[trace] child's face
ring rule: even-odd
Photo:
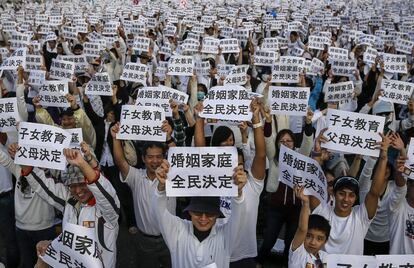
[[[325,243],[327,238],[324,232],[316,229],[309,229],[307,233],[306,238],[304,242],[304,246],[307,252],[312,253],[310,254],[316,255]]]

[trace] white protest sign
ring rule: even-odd
[[[384,117],[358,113],[349,112],[332,109],[328,109],[326,117],[328,128],[324,135],[329,140],[325,143],[322,143],[322,147],[335,151],[378,157],[380,151],[376,143],[381,141],[381,137],[378,133],[383,132],[385,119]]]
[[[24,68],[26,69],[26,58],[27,48],[22,48],[15,50],[9,58],[3,59],[3,61],[1,65],[0,70],[16,70],[19,66],[20,65]]]
[[[215,38],[207,38],[207,37],[203,39],[201,53],[210,54],[218,54],[220,42],[220,40]]]
[[[400,38],[399,38],[395,44],[395,47],[396,51],[400,52],[404,54],[411,55],[413,51],[414,43],[414,42]]]
[[[192,56],[172,56],[169,60],[168,65],[168,69],[167,73],[168,75],[187,76],[191,76],[193,75],[194,65],[194,61]]]
[[[85,42],[83,45],[84,49],[83,52],[85,56],[90,57],[99,57],[101,49],[101,45],[99,43],[91,42]]]
[[[137,99],[145,98],[157,100],[156,101],[163,99],[169,101],[169,100],[173,100],[178,103],[181,103],[186,104],[188,100],[189,96],[185,93],[181,91],[161,85],[157,87],[145,87],[140,89],[137,95]]]
[[[328,254],[326,261],[327,261],[327,267],[334,268],[344,267],[345,268],[357,267],[362,268],[377,268],[377,261],[375,256],[350,255],[334,254]]]
[[[369,47],[367,47],[363,55],[363,61],[366,63],[375,63],[375,61],[378,55],[378,51],[376,49]]]
[[[382,96],[379,98],[385,101],[406,105],[410,99],[414,89],[414,83],[405,82],[396,80],[390,80],[383,78],[381,84]]]
[[[63,154],[63,149],[69,147],[71,135],[63,129],[56,127],[43,124],[30,123],[26,122],[19,122],[18,139],[19,149],[15,157],[15,162],[16,164],[46,168],[61,170],[66,170],[66,160]]]
[[[112,86],[110,80],[109,81],[109,76],[107,72],[102,72],[104,73],[95,73],[95,74],[88,83],[85,88],[85,94],[90,95],[108,96],[112,96],[113,94]]]
[[[40,70],[42,66],[42,56],[40,55],[35,55],[27,54],[26,57],[26,70]]]
[[[187,38],[181,45],[182,50],[185,52],[190,52],[195,53],[199,51],[200,44],[198,40],[197,39]]]
[[[69,148],[76,148],[80,150],[81,148],[81,144],[83,141],[83,137],[82,128],[74,128],[72,129],[65,129],[71,136],[70,145],[69,143]]]
[[[46,76],[46,71],[40,70],[30,70],[28,82],[29,86],[30,85],[40,86],[44,84]]]
[[[156,100],[151,98],[137,98],[135,102],[135,105],[140,106],[153,107],[157,107],[163,109],[166,117],[172,117],[172,110],[168,99],[160,99]],[[148,92],[153,92],[150,90],[145,90]]]
[[[232,147],[171,147],[168,153],[168,160],[170,164],[170,169],[168,173],[168,178],[166,182],[166,192],[167,196],[237,196],[238,192],[237,186],[233,182],[234,169],[238,163],[238,156],[236,148]]]
[[[143,64],[139,63],[134,63],[130,62],[125,65],[122,73],[120,77],[121,80],[140,83],[146,85],[147,73],[147,66]]]
[[[64,26],[63,25],[62,30],[63,36],[67,39],[77,40],[78,31],[76,27]]]
[[[196,75],[206,76],[210,74],[211,66],[209,61],[199,61],[195,62],[195,69]]]
[[[325,102],[338,102],[351,99],[353,97],[354,87],[353,81],[345,81],[347,82],[343,82],[332,84],[327,85],[327,89],[325,93],[325,99],[324,97]]]
[[[155,141],[166,142],[166,133],[161,130],[162,123],[165,119],[165,113],[163,109],[158,107],[146,106],[124,105],[122,107],[121,115],[120,130],[117,135],[117,139],[126,140],[136,140]]]
[[[316,58],[313,58],[311,62],[310,71],[316,75],[321,74],[323,74],[325,67],[325,63],[320,60]]]
[[[52,62],[50,70],[50,78],[64,81],[69,82],[71,82],[74,75],[75,67],[75,63],[68,61],[53,59]]]
[[[89,228],[79,225],[77,225],[67,222],[63,225],[63,232],[55,239],[52,242],[47,248],[44,256],[40,256],[44,261],[52,267],[57,268],[77,267],[100,268],[104,267],[102,263],[102,249],[99,248],[98,239],[95,234],[95,228]]]
[[[406,170],[405,168],[404,173],[404,174],[408,176],[410,179],[414,180],[414,138],[411,138],[410,141],[407,151],[407,158],[408,158],[405,163]]]
[[[278,38],[274,37],[275,38],[264,38],[261,46],[261,50],[264,51],[278,51],[279,49],[279,42]]]
[[[66,96],[69,92],[68,88],[68,84],[67,82],[59,81],[44,81],[43,85],[39,88],[39,97],[40,103],[42,106],[61,107],[68,107],[70,106],[67,100]]]
[[[346,49],[334,47],[329,47],[328,50],[329,60],[335,60],[333,59],[342,60],[347,60],[348,58],[348,50]]]
[[[259,66],[273,66],[276,62],[279,56],[279,55],[277,52],[273,51],[262,51],[258,50],[260,51],[255,51],[254,58],[254,65]]]
[[[251,121],[252,114],[250,110],[250,106],[251,100],[248,95],[247,91],[241,86],[235,85],[227,85],[225,86],[217,86],[210,89],[207,95],[207,97],[203,102],[204,108],[202,112],[200,113],[200,117],[205,118],[219,119],[226,120],[247,121]]]
[[[308,103],[310,92],[310,88],[306,87],[287,87],[271,86],[269,89],[270,92],[269,97],[269,105],[271,110],[271,114],[281,115],[285,115],[306,116],[307,113]]]
[[[31,36],[28,34],[26,34],[15,31],[14,33],[13,31],[10,41],[10,45],[11,49],[14,49],[23,48],[30,44],[30,42]]]
[[[216,78],[219,79],[222,77],[226,77],[234,67],[236,65],[230,64],[218,64],[217,67],[217,73]]]
[[[407,72],[407,59],[406,55],[399,55],[384,53],[383,55],[384,69],[386,72],[395,73],[399,73],[406,74]]]
[[[236,85],[245,85],[247,82],[247,71],[249,67],[249,65],[237,65],[233,67],[233,68],[230,72],[226,77],[223,83],[225,85],[231,84]]]
[[[74,71],[76,73],[82,73],[86,71],[89,65],[88,63],[85,55],[68,55],[66,56],[59,56],[59,60],[60,59],[64,61],[68,61],[74,63],[75,68]]]
[[[220,41],[220,45],[221,51],[223,54],[232,53],[239,53],[240,51],[239,43],[238,39],[234,38],[231,38],[227,39],[221,39]]]
[[[329,40],[328,38],[323,36],[319,36],[311,35],[308,39],[308,48],[318,50],[324,50],[326,42],[328,41],[329,44]]]
[[[149,52],[150,44],[150,39],[146,37],[138,36],[134,38],[133,49],[142,52]]]
[[[5,132],[16,131],[16,123],[21,120],[18,111],[17,102],[17,98],[15,97],[13,98],[0,98],[0,132]]]
[[[280,57],[280,61],[273,66],[272,71],[272,78],[271,83],[298,83],[300,78],[299,74],[302,72],[305,67],[305,59],[303,58],[291,56],[284,56]]]
[[[353,76],[356,70],[357,66],[357,62],[354,60],[341,60],[335,59],[331,61],[331,67],[332,73],[333,75],[344,76]]]
[[[296,185],[304,186],[305,190],[305,194],[314,196],[319,199],[322,203],[326,203],[328,195],[327,192],[327,184],[324,172],[317,161],[301,154],[282,145],[280,149],[279,160],[279,181],[287,185],[292,188]]]
[[[392,268],[396,267],[401,268],[409,268],[414,267],[414,254],[407,254],[405,255],[376,255],[377,265],[376,267],[381,268]]]

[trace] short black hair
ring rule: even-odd
[[[152,142],[146,142],[143,144],[142,151],[142,155],[144,158],[147,154],[147,150],[150,148],[158,148],[162,149],[164,156],[167,150],[165,143],[160,142],[156,142],[154,141]]]
[[[315,229],[321,231],[325,234],[326,238],[326,242],[328,240],[330,233],[331,227],[329,221],[322,216],[317,214],[313,214],[309,216],[308,226],[308,230]]]
[[[230,137],[233,136],[234,138],[234,134],[233,132],[229,127],[225,126],[220,126],[216,128],[211,139],[211,146],[220,146],[221,143],[225,141]]]
[[[76,49],[83,50],[83,45],[79,44],[75,44],[77,45],[74,45],[73,50],[78,50]]]
[[[60,117],[67,116],[74,116],[74,111],[70,108],[69,108],[62,110],[60,113]]]

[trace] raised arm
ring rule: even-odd
[[[260,113],[260,106],[257,100],[254,100],[251,106],[253,111],[253,115],[252,120],[254,136],[255,150],[255,155],[252,164],[251,170],[253,177],[259,180],[263,180],[265,178],[266,160],[266,148],[263,128],[261,124]]]
[[[24,71],[23,67],[19,66],[18,71],[18,75],[16,93],[18,112],[22,121],[27,121],[28,119],[28,114],[25,99],[24,92],[25,88],[24,81]]]
[[[117,123],[111,127],[110,131],[113,139],[113,149],[114,159],[115,163],[119,170],[123,178],[125,179],[128,175],[130,166],[125,158],[121,141],[116,138],[116,134],[119,132],[120,126],[119,122]]]
[[[196,147],[202,147],[206,146],[205,142],[204,123],[204,118],[202,118],[197,115],[197,117],[195,127],[194,139],[194,143]],[[195,107],[195,113],[197,113],[197,114],[203,110],[203,106],[202,102],[199,102]]]
[[[298,226],[291,244],[291,250],[294,251],[301,246],[304,242],[305,241],[308,229],[308,224],[310,212],[310,205],[309,196],[304,195],[304,187],[302,186],[295,186],[294,190],[295,194],[302,202]]]
[[[371,185],[371,187],[365,199],[365,204],[368,214],[368,218],[371,219],[375,216],[377,209],[378,205],[378,201],[382,193],[386,183],[386,179],[385,176],[388,158],[387,154],[389,146],[391,142],[390,137],[390,133],[386,134],[388,135],[380,134],[382,138],[381,146],[381,150],[378,164],[376,169],[374,175]]]
[[[101,174],[99,170],[93,169],[82,156],[79,150],[75,149],[64,149],[64,154],[69,164],[79,167],[79,168],[84,176],[89,189],[93,194],[96,200],[96,205],[99,210],[104,218],[106,222],[109,222],[113,226],[117,226],[120,210],[120,204],[115,190],[109,181]]]

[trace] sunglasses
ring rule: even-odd
[[[211,218],[218,217],[218,215],[213,213],[199,212],[195,211],[191,211],[192,214],[197,217],[202,217],[204,213],[204,215],[208,218]]]

